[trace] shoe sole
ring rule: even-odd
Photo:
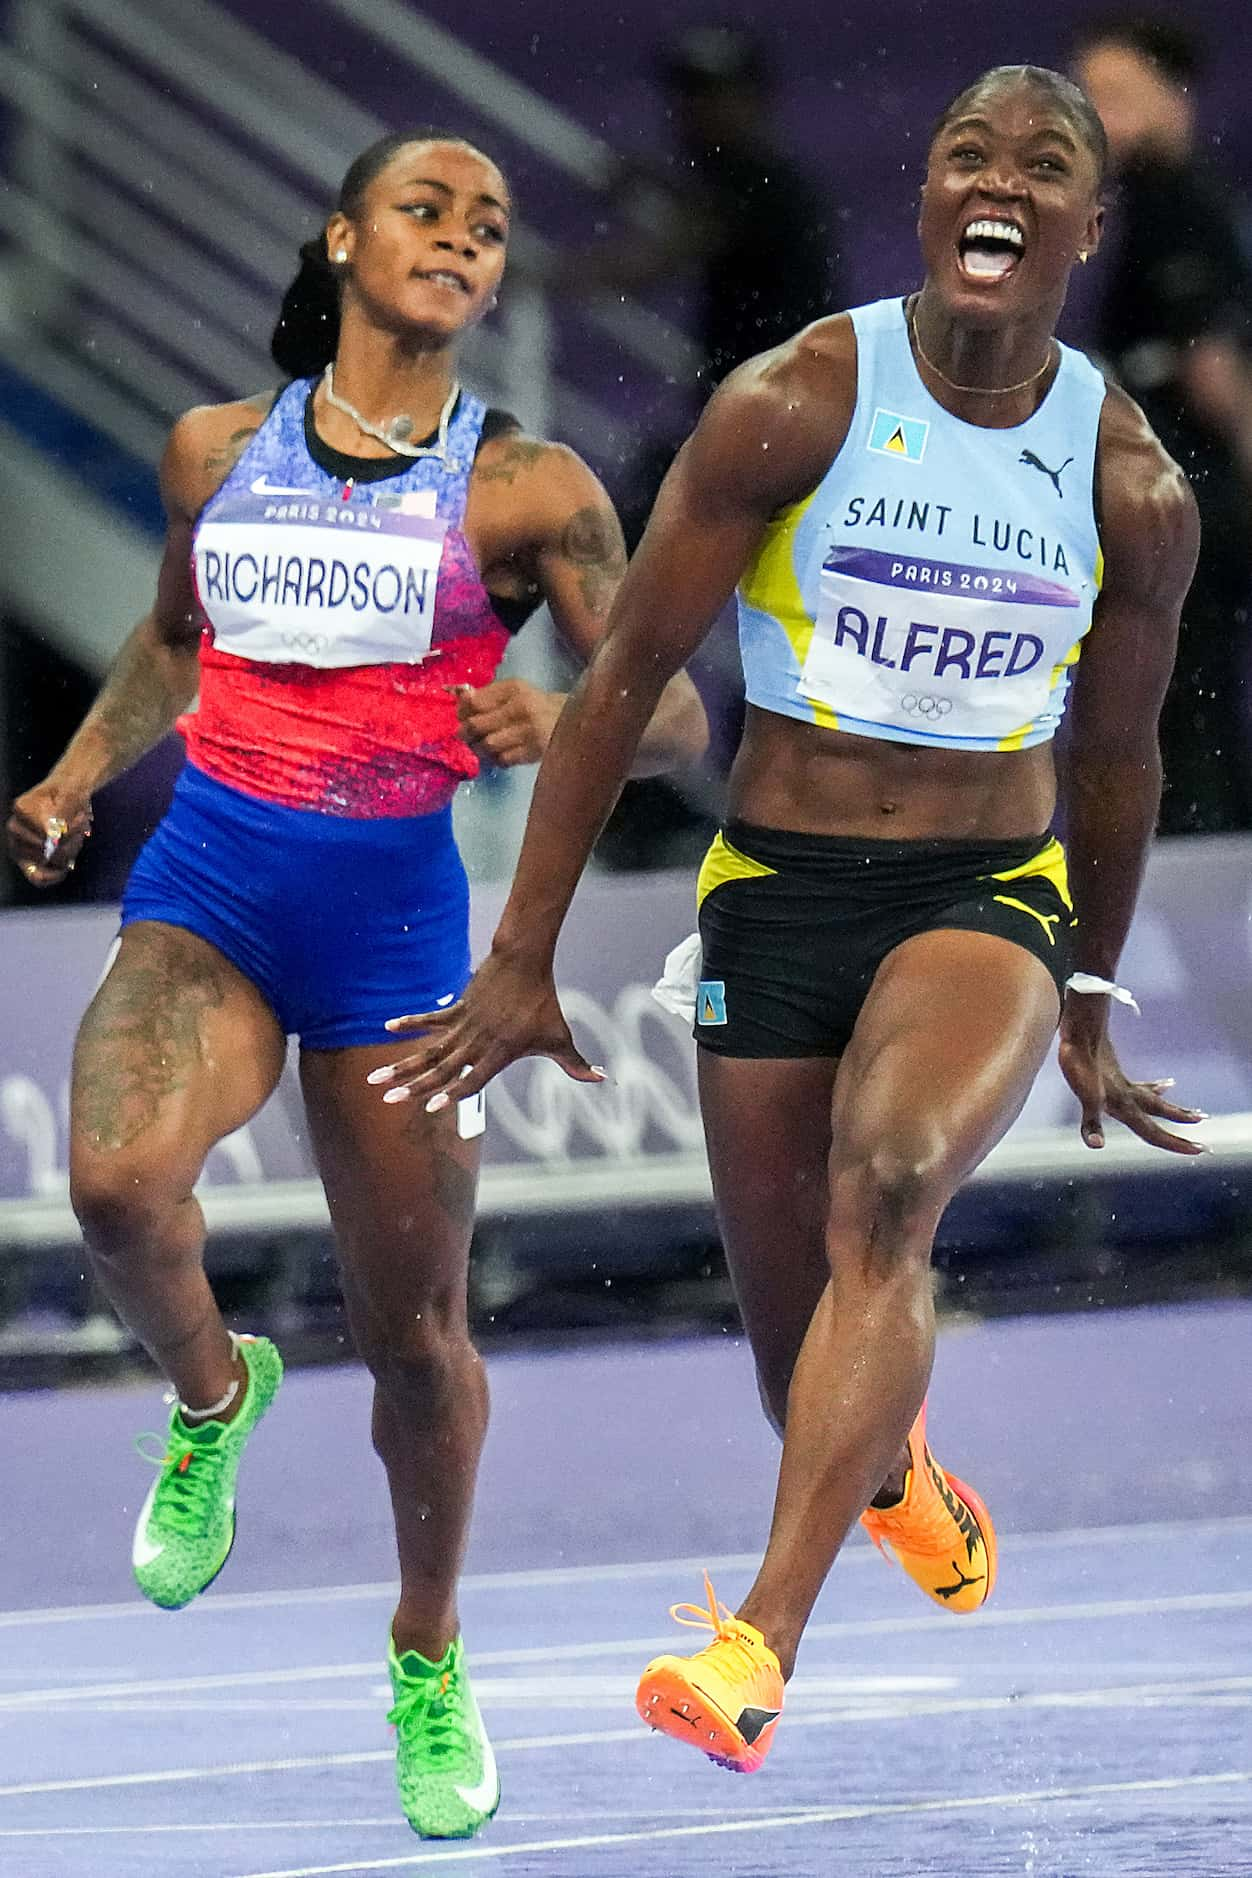
[[[974,1610],[981,1609],[990,1598],[995,1587],[998,1570],[998,1549],[994,1527],[987,1508],[979,1495],[963,1481],[944,1470],[949,1485],[974,1516],[980,1531],[987,1564],[986,1585],[983,1597]],[[970,1610],[958,1610],[952,1613],[958,1615],[971,1614]]]
[[[695,1686],[682,1671],[663,1662],[646,1669],[636,1691],[636,1707],[641,1719],[656,1731],[698,1749],[717,1765],[733,1773],[750,1774],[760,1767],[768,1752],[777,1723],[770,1723],[756,1744],[749,1744],[723,1710]]]

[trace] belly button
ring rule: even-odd
[[[884,801],[880,803],[880,812],[885,815],[891,815],[896,813],[899,805],[893,801]]]

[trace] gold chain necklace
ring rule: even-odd
[[[1052,362],[1052,341],[1049,342],[1047,355],[1042,365],[1028,377],[1013,385],[997,388],[963,385],[949,378],[927,355],[921,343],[916,324],[915,309],[911,308],[908,314],[908,325],[918,356],[930,371],[947,387],[959,393],[985,396],[1013,394],[1024,390],[1035,384],[1049,368]]]

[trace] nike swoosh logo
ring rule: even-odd
[[[272,496],[300,496],[313,497],[315,493],[307,488],[271,485],[263,474],[252,483],[251,488],[253,493]]]
[[[141,1569],[149,1565],[161,1556],[165,1548],[163,1544],[154,1546],[147,1538],[146,1528],[159,1483],[159,1476],[150,1489],[136,1524],[132,1549],[132,1562],[135,1568]]]
[[[484,1756],[483,1775],[474,1787],[456,1786],[455,1790],[459,1798],[466,1807],[479,1813],[490,1809],[498,1799],[499,1785],[495,1758],[489,1742],[484,1735],[482,1741]]]

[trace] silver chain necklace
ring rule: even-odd
[[[349,402],[335,393],[333,379],[333,361],[326,366],[322,381],[326,399],[329,404],[351,418],[362,433],[382,443],[391,451],[411,458],[436,457],[446,460],[448,427],[460,392],[459,382],[454,382],[440,416],[435,442],[431,445],[414,445],[409,441],[415,428],[413,420],[404,414],[391,418],[381,428],[368,420]]]

